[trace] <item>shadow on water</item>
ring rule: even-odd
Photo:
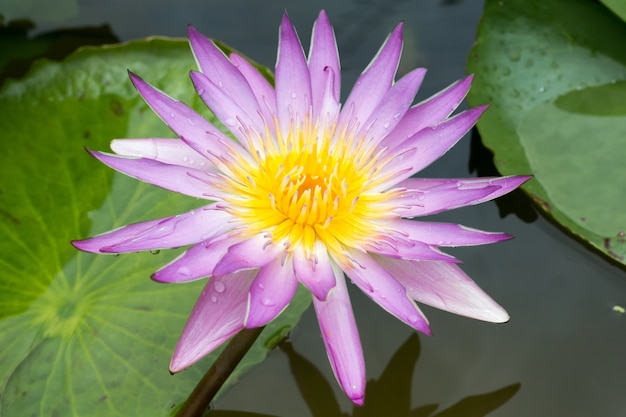
[[[434,403],[411,408],[411,388],[414,370],[420,354],[420,342],[417,334],[412,334],[396,352],[378,380],[369,380],[366,390],[366,400],[363,407],[354,407],[351,413],[342,412],[339,403],[335,397],[331,385],[317,368],[303,356],[296,352],[288,341],[281,343],[280,348],[287,355],[290,367],[298,388],[306,403],[313,417],[378,417],[382,416],[405,417],[483,417],[507,403],[518,391],[521,384],[512,384],[492,392],[465,397],[449,407],[441,410],[439,404]],[[222,410],[217,410],[207,413],[212,417],[273,417],[267,414]]]
[[[25,75],[35,60],[43,58],[60,61],[82,46],[91,45],[100,45],[118,43],[119,39],[112,31],[109,25],[91,26],[58,29],[42,33],[36,36],[30,36],[29,32],[35,28],[35,24],[31,21],[26,19],[5,22],[0,14],[0,85],[8,78],[18,79]]]

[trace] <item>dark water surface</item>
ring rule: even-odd
[[[437,220],[452,221],[487,230],[502,231],[516,235],[516,239],[498,245],[454,250],[454,254],[464,261],[463,269],[511,313],[511,322],[499,325],[479,322],[424,307],[432,326],[434,337],[414,336],[415,332],[383,311],[358,291],[353,291],[353,303],[364,347],[369,383],[365,407],[354,410],[333,379],[312,309],[308,311],[290,337],[290,343],[277,350],[217,402],[216,410],[237,410],[243,413],[218,412],[214,415],[244,416],[265,415],[288,417],[382,416],[449,417],[626,416],[626,315],[613,310],[613,306],[626,306],[626,273],[588,250],[541,217],[528,224],[513,213],[501,219],[498,208],[493,202],[436,216]],[[38,23],[38,31],[62,27],[109,23],[114,33],[123,40],[155,35],[185,37],[187,24],[192,24],[205,34],[222,40],[265,65],[274,67],[278,27],[283,9],[287,9],[307,46],[310,28],[321,7],[326,9],[336,30],[344,72],[342,76],[344,98],[353,82],[398,21],[405,21],[405,46],[400,75],[419,65],[430,69],[417,99],[421,100],[465,75],[465,64],[482,10],[482,1],[403,0],[275,1],[247,0],[126,1],[80,0],[78,17],[59,22]],[[442,159],[423,172],[423,176],[444,177],[476,176],[468,167],[481,153],[468,136]],[[529,204],[523,198],[517,207]]]

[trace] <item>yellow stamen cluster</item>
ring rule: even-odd
[[[333,140],[332,130],[322,131],[313,128],[293,129],[284,137],[266,132],[266,139],[258,142],[264,147],[252,155],[254,162],[239,158],[228,167],[230,174],[224,184],[230,211],[245,225],[245,233],[252,235],[264,232],[268,233],[274,242],[285,242],[288,251],[299,245],[303,245],[306,255],[311,255],[316,239],[322,242],[328,250],[338,255],[347,247],[357,247],[377,239],[376,220],[390,215],[382,203],[390,196],[385,193],[371,192],[373,186],[379,183],[376,179],[378,156],[375,148],[351,135],[340,135]]]

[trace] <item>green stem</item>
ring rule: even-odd
[[[264,328],[264,327],[249,329],[244,329],[237,334],[233,338],[227,346],[218,357],[198,384],[188,398],[183,406],[176,415],[176,417],[201,417],[216,394],[254,343]]]

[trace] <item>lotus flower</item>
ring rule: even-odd
[[[227,56],[213,43],[190,27],[190,45],[200,70],[190,74],[197,93],[236,140],[180,102],[159,91],[132,73],[130,78],[144,100],[181,139],[117,139],[110,145],[116,155],[92,151],[92,155],[115,170],[163,188],[207,201],[205,206],[177,216],[132,224],[73,244],[81,250],[98,253],[121,253],[192,245],[187,251],[152,275],[157,282],[178,283],[209,277],[207,283],[192,312],[170,363],[172,373],[190,366],[243,329],[263,326],[278,316],[290,302],[300,284],[310,291],[330,363],[339,384],[356,405],[364,402],[365,372],[361,345],[347,289],[345,275],[368,296],[395,317],[421,332],[430,335],[429,323],[415,301],[476,319],[494,322],[508,321],[508,313],[488,296],[457,266],[457,260],[438,247],[488,244],[510,238],[507,234],[486,232],[455,224],[411,220],[418,217],[488,201],[511,191],[529,178],[523,176],[459,179],[412,178],[416,173],[440,157],[470,130],[487,106],[480,106],[451,116],[470,88],[472,76],[462,79],[428,100],[411,106],[426,70],[417,68],[394,82],[402,46],[402,24],[397,25],[358,80],[344,104],[340,105],[340,63],[332,26],[323,10],[315,22],[308,59],[286,13],[281,22],[274,88],[254,66],[235,52]]]

